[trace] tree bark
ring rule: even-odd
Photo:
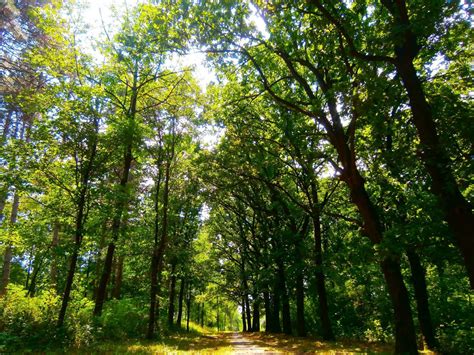
[[[474,218],[471,205],[464,197],[460,191],[450,166],[450,162],[445,151],[440,143],[430,107],[426,100],[422,86],[411,59],[402,56],[397,58],[397,68],[408,94],[414,122],[420,139],[421,149],[420,155],[431,178],[432,192],[437,196],[449,227],[457,243],[463,257],[472,290],[474,288]]]
[[[245,313],[245,300],[243,296],[242,297],[242,307],[241,311],[242,325],[242,331],[245,332],[247,331],[247,327]]]
[[[325,275],[323,270],[322,247],[322,237],[320,216],[319,203],[319,198],[316,184],[313,179],[311,182],[312,206],[312,215],[314,238],[314,258],[316,278],[316,287],[318,296],[319,314],[322,330],[322,336],[324,340],[328,340],[330,341],[335,339],[332,328],[329,316],[329,312],[327,298],[327,294],[325,284]]]
[[[101,315],[107,292],[107,286],[110,278],[116,244],[119,238],[123,213],[127,205],[128,198],[124,196],[119,196],[112,222],[112,238],[108,245],[107,252],[105,259],[99,286],[97,290],[97,296],[93,313],[95,317]],[[124,165],[122,173],[122,177],[119,186],[120,192],[126,195],[126,190],[129,180],[129,176],[133,159],[132,152],[132,145],[131,141],[125,149],[124,160]]]
[[[11,263],[13,256],[13,247],[10,242],[6,247],[4,255],[1,284],[0,291],[0,297],[6,294],[8,284],[9,284],[11,268]],[[12,226],[16,223],[18,214],[19,205],[19,201],[20,201],[18,192],[15,192],[13,200],[11,212],[10,217],[10,225]]]
[[[204,327],[204,323],[205,309],[205,305],[206,304],[202,303],[201,312],[201,327]]]
[[[258,296],[256,296],[253,305],[253,318],[252,331],[255,332],[259,332],[260,330],[260,301],[258,298]]]
[[[72,287],[78,257],[84,233],[84,225],[86,221],[85,211],[86,207],[86,197],[88,189],[90,174],[92,170],[92,163],[95,155],[96,143],[94,143],[93,152],[89,162],[82,178],[82,184],[78,201],[74,235],[74,245],[67,277],[60,310],[57,325],[58,327],[62,327],[64,321]]]
[[[394,62],[398,73],[407,92],[409,100],[414,123],[420,140],[421,150],[420,156],[431,178],[432,192],[437,196],[446,220],[463,256],[471,287],[474,289],[474,218],[471,205],[462,194],[451,169],[449,158],[439,139],[436,125],[433,117],[431,108],[426,98],[423,87],[413,63],[419,51],[417,39],[412,29],[405,1],[381,0],[383,4],[391,14],[394,20],[393,29],[398,31],[400,29],[404,30],[398,35],[402,40],[394,44],[396,57]]]
[[[57,250],[56,250],[59,244],[59,237],[60,225],[58,221],[53,222],[53,233],[51,246],[52,250],[52,258],[50,272],[50,283],[53,288],[57,291],[58,283],[58,269],[57,265],[58,263]]]
[[[297,265],[296,269],[296,308],[297,306],[296,315],[296,329],[297,335],[302,337],[306,336],[306,329],[304,311],[304,290],[303,269],[303,265]],[[302,263],[303,259],[301,250],[302,246],[302,236],[297,236],[298,240],[295,246],[295,257],[297,262]]]
[[[187,295],[186,310],[187,308],[186,317],[186,329],[188,333],[189,331],[190,314],[191,310],[191,290],[190,283],[187,283],[187,288],[188,290]]]
[[[425,343],[429,350],[433,350],[438,347],[438,343],[436,339],[433,325],[429,308],[428,294],[425,275],[425,271],[418,255],[415,251],[411,250],[406,251],[411,270],[413,284],[414,288],[418,314],[418,318]]]
[[[374,206],[365,188],[364,181],[356,164],[355,147],[349,148],[348,139],[343,129],[336,102],[331,93],[330,86],[320,74],[318,81],[327,99],[329,110],[333,123],[329,128],[328,122],[324,122],[331,142],[335,148],[343,167],[341,178],[347,185],[350,191],[351,200],[357,208],[362,218],[364,225],[363,233],[370,239],[373,244],[380,244],[383,239],[383,228]],[[384,257],[381,262],[381,266],[394,311],[396,353],[417,353],[416,335],[413,322],[408,292],[403,281],[398,257],[389,255]],[[352,115],[358,115],[355,107]]]
[[[168,326],[171,327],[173,326],[175,309],[175,305],[176,285],[176,278],[175,271],[176,265],[172,264],[171,274],[170,281],[169,293],[168,314]]]
[[[282,304],[282,314],[283,332],[286,334],[291,335],[292,333],[291,317],[290,312],[290,307],[288,294],[284,269],[283,263],[277,265],[278,267],[277,272],[278,278],[278,282],[281,296]]]
[[[132,151],[134,142],[132,140],[132,136],[130,136],[125,143],[123,161],[123,166],[122,173],[119,185],[119,196],[116,202],[114,214],[112,220],[112,237],[107,249],[107,252],[98,289],[93,315],[100,316],[102,311],[106,296],[108,282],[112,271],[112,264],[117,242],[119,238],[121,229],[122,216],[128,204],[128,195],[127,188],[129,184],[130,173],[133,159]],[[138,68],[136,65],[133,72],[133,81],[131,91],[130,103],[127,114],[126,112],[128,123],[131,126],[135,120],[137,108],[138,94]]]
[[[273,330],[276,334],[281,332],[280,319],[280,294],[281,290],[280,287],[280,283],[277,274],[277,278],[275,281],[275,285],[274,285],[272,301],[273,309],[272,313],[273,317],[272,323],[273,327],[272,332]]]
[[[119,255],[115,268],[115,280],[112,291],[112,298],[116,299],[120,299],[121,293],[121,289],[123,277],[123,273],[124,257],[123,255]]]
[[[179,295],[178,302],[178,314],[176,323],[178,327],[181,327],[182,315],[183,307],[183,303],[185,287],[185,280],[183,276],[181,279]],[[198,319],[199,317],[199,308],[198,310]]]
[[[272,332],[274,327],[273,326],[273,316],[271,310],[271,306],[270,297],[268,291],[264,291],[263,293],[264,297],[265,318],[266,323],[265,327],[265,331],[268,332]]]
[[[171,164],[174,158],[175,141],[174,120],[172,123],[172,133],[173,137],[169,153],[166,158],[163,194],[162,221],[161,236],[159,243],[157,243],[158,229],[158,215],[155,215],[155,242],[153,252],[151,276],[152,274],[152,281],[150,290],[151,300],[150,304],[149,321],[147,335],[147,339],[152,339],[154,335],[156,304],[156,298],[159,288],[159,283],[161,276],[163,265],[164,253],[168,243],[168,218],[169,196],[169,186],[171,170]],[[155,212],[157,212],[158,204],[158,189],[155,204]],[[161,174],[159,178],[161,180]]]

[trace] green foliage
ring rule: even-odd
[[[53,290],[44,290],[36,297],[28,297],[27,292],[22,286],[14,284],[10,284],[7,295],[0,299],[0,331],[5,342],[3,346],[10,351],[20,348],[28,347],[32,346],[37,347],[46,347],[60,340],[55,326],[60,303],[60,299]]]
[[[99,327],[99,334],[102,339],[113,339],[120,340],[126,338],[140,338],[145,332],[147,312],[144,304],[135,299],[126,298],[119,300],[113,300],[107,303],[107,305],[98,321]]]

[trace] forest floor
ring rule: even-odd
[[[102,343],[89,350],[94,353],[155,353],[178,354],[182,353],[199,354],[250,354],[267,353],[271,354],[298,353],[339,354],[382,353],[388,354],[393,353],[393,346],[389,344],[371,343],[352,341],[346,341],[324,342],[309,338],[301,338],[279,334],[228,332],[218,332],[220,333],[197,334],[177,334],[168,336],[159,341],[141,341],[122,343]]]

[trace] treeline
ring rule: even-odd
[[[125,336],[154,338],[160,323],[189,329],[190,317],[204,326],[215,324],[214,311],[205,312],[205,294],[195,308],[194,297],[205,293],[206,267],[199,266],[194,257],[208,246],[195,247],[200,225],[201,196],[195,161],[200,148],[197,139],[197,113],[201,94],[189,68],[171,66],[173,21],[172,14],[162,14],[163,8],[148,6],[135,10],[123,19],[120,30],[100,44],[100,60],[84,53],[78,43],[80,37],[69,17],[61,17],[68,7],[58,8],[57,4],[35,7],[27,2],[18,4],[23,16],[8,2],[12,29],[34,28],[35,36],[26,30],[19,35],[11,31],[1,46],[2,58],[12,64],[3,66],[2,99],[1,184],[0,213],[2,253],[1,314],[2,350],[25,346],[72,344],[82,347],[97,338],[118,338]],[[153,27],[161,15],[161,28]]]
[[[239,293],[244,329],[258,330],[258,323],[250,322],[264,309],[267,331],[293,333],[303,336],[310,330],[328,340],[340,335],[380,339],[395,339],[395,352],[414,353],[424,344],[431,349],[453,345],[471,347],[465,336],[472,331],[471,303],[473,250],[472,185],[472,128],[468,122],[472,114],[468,81],[472,71],[465,66],[466,59],[472,52],[472,46],[464,44],[471,29],[465,7],[457,3],[411,3],[391,1],[371,2],[273,1],[263,3],[200,7],[200,17],[208,19],[197,30],[200,39],[206,44],[225,80],[224,88],[216,87],[214,96],[220,111],[209,113],[225,126],[225,135],[214,155],[207,157],[215,164],[208,177],[214,197],[211,219],[221,257],[230,265],[225,268]],[[245,20],[250,16],[261,16],[263,24],[256,26]],[[453,312],[444,308],[450,303],[461,307]],[[221,41],[209,41],[217,35]],[[238,258],[230,251],[239,250]],[[450,318],[452,327],[444,322]]]
[[[6,2],[2,21],[1,64],[0,230],[2,258],[0,333],[8,350],[25,343],[73,344],[81,346],[96,339],[144,336],[151,339],[189,321],[221,330],[239,328],[244,330],[319,336],[326,340],[354,338],[372,341],[394,341],[396,353],[416,353],[420,347],[456,352],[472,351],[473,220],[472,215],[472,110],[471,26],[469,8],[457,2],[351,1],[310,1],[159,3],[138,6],[121,19],[116,33],[105,27],[106,39],[97,42],[94,56],[83,53],[79,26],[65,6]],[[206,52],[217,77],[203,94],[188,68],[177,66],[176,58],[197,48]],[[202,130],[210,124],[222,131],[219,144],[209,150],[201,144]]]

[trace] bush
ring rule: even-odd
[[[47,345],[56,338],[56,318],[59,311],[60,299],[54,291],[48,290],[44,291],[36,297],[27,297],[26,292],[22,286],[11,284],[6,295],[0,301],[0,328],[2,344],[9,350],[22,346],[29,346],[33,344],[41,346]]]
[[[146,307],[137,303],[132,299],[125,299],[117,300],[115,299],[108,302],[99,320],[102,328],[101,331],[101,337],[108,339],[113,339],[134,338],[142,336],[145,332],[146,318],[147,318]]]
[[[97,333],[96,326],[95,328],[92,315],[94,306],[94,302],[82,296],[80,292],[76,291],[73,291],[71,297],[68,307],[68,311],[66,317],[65,329],[68,340],[68,344],[77,348],[89,346],[95,341]]]

